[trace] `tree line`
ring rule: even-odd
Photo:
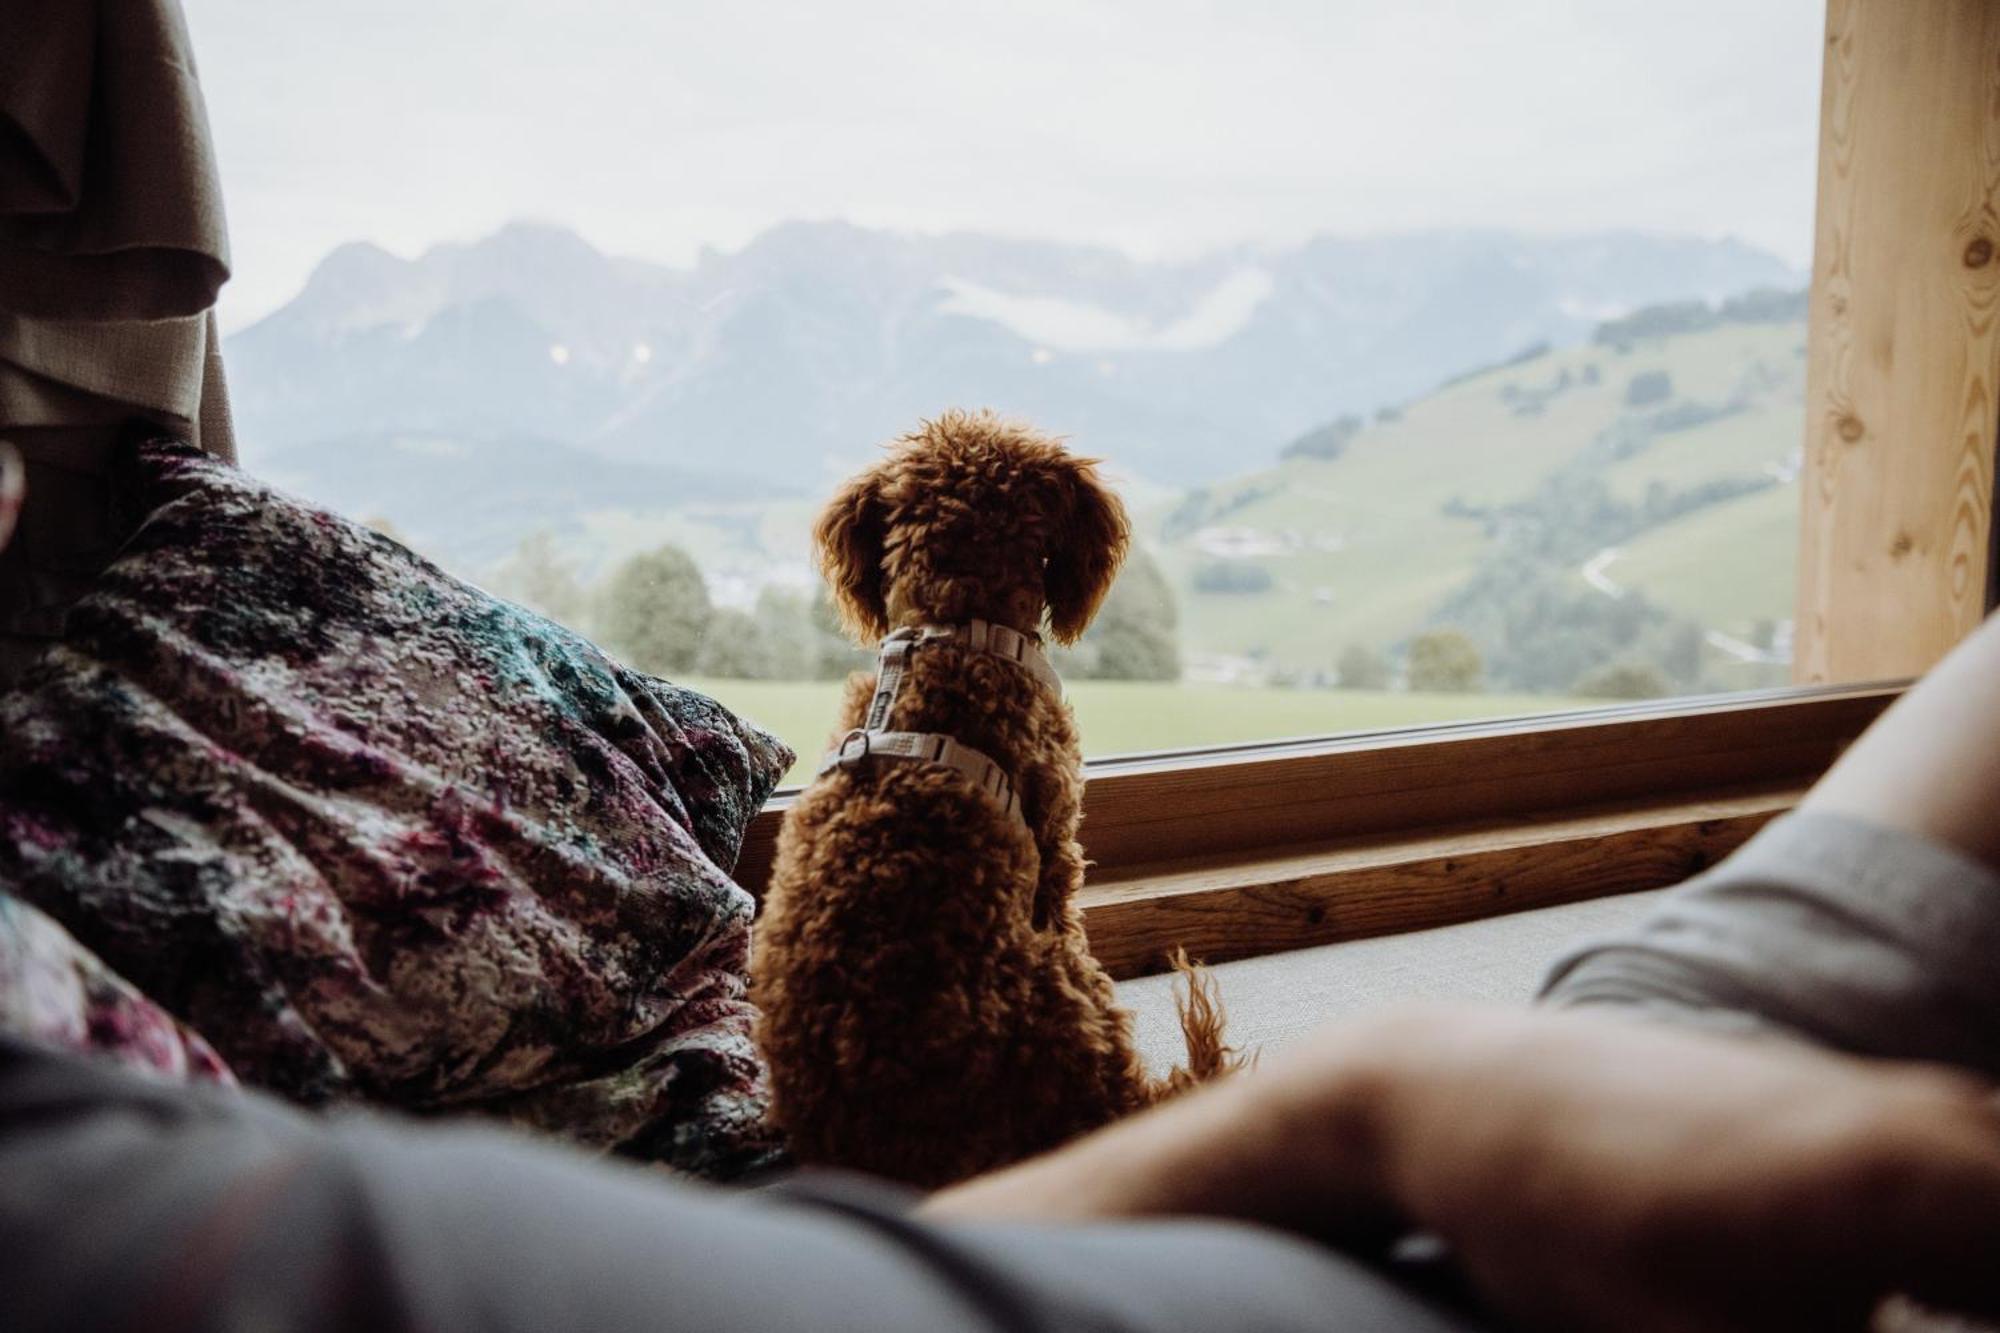
[[[530,534],[488,577],[494,591],[591,638],[636,668],[655,674],[765,680],[837,680],[874,662],[873,646],[859,647],[845,637],[824,587],[811,592],[771,585],[762,588],[750,610],[716,604],[696,560],[671,543],[626,557],[596,581],[585,580],[549,531]],[[1075,647],[1052,650],[1056,666],[1067,678],[1172,681],[1182,675],[1178,605],[1169,582],[1148,552],[1132,552],[1090,628]]]

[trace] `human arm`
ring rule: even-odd
[[[968,1333],[1226,1333],[1239,1329],[1470,1333],[1478,1324],[1432,1307],[1371,1267],[1275,1231],[1211,1220],[1133,1220],[1117,1224],[937,1223],[910,1213],[910,1196],[864,1182],[812,1177],[774,1191],[723,1191],[686,1184],[653,1167],[599,1160],[498,1132],[351,1115],[329,1123],[252,1094],[178,1087],[0,1037],[0,1283],[8,1332],[138,1327],[157,1333],[244,1329],[534,1333],[550,1330],[964,1330]]]
[[[1648,1330],[1864,1327],[1882,1296],[1901,1291],[1971,1313],[2000,1314],[2000,1124],[1983,1085],[1930,1067],[1866,1063],[1771,1041],[1745,1042],[1593,1016],[1496,1010],[1410,1011],[1333,1028],[1260,1073],[1208,1089],[1053,1155],[935,1197],[933,1215],[1084,1218],[1152,1213],[1213,1213],[1277,1224],[1349,1243],[1378,1234],[1387,1219],[1444,1237],[1487,1302],[1529,1328]]]

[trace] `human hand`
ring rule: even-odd
[[[1449,1241],[1472,1282],[1495,1307],[1532,1327],[1635,1330],[1864,1329],[1884,1296],[1902,1291],[1941,1307],[2000,1314],[2000,1125],[1987,1088],[1932,1068],[1865,1063],[1776,1042],[1742,1042],[1575,1014],[1463,1011],[1413,1017],[1383,1034],[1391,1054],[1373,1092],[1380,1188],[1402,1216]],[[1348,1058],[1340,1044],[1305,1051],[1282,1072],[1281,1096],[1313,1104],[1316,1060]]]

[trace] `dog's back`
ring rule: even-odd
[[[806,791],[788,814],[759,931],[755,977],[763,1047],[771,1066],[776,1114],[802,1160],[833,1162],[924,1184],[939,1184],[1039,1151],[1145,1103],[1148,1088],[1108,978],[1086,952],[1068,888],[1081,866],[1074,838],[1080,762],[1069,712],[1017,666],[947,643],[916,655],[891,723],[896,729],[950,734],[990,755],[1016,777],[1025,822],[1016,822],[958,775],[929,766],[883,763],[834,770]],[[850,684],[841,721],[858,725],[875,682],[866,676]]]
[[[815,528],[822,568],[843,618],[859,636],[885,639],[886,687],[865,676],[849,681],[837,758],[795,803],[784,824],[755,946],[753,985],[777,1116],[802,1161],[838,1164],[934,1186],[1031,1154],[1143,1105],[1224,1064],[1219,1015],[1191,1004],[1185,1012],[1191,1058],[1188,1072],[1164,1082],[1147,1078],[1109,978],[1090,955],[1074,897],[1084,875],[1077,835],[1083,774],[1073,718],[1036,645],[1043,620],[1059,643],[1076,641],[1109,588],[1130,536],[1122,508],[1085,460],[1027,429],[986,414],[952,413],[926,424],[833,498]]]

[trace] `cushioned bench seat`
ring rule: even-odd
[[[1526,1002],[1534,994],[1549,963],[1574,940],[1614,930],[1637,917],[1663,890],[1610,897],[1428,930],[1317,947],[1220,964],[1214,968],[1229,1015],[1229,1038],[1240,1049],[1275,1051],[1329,1019],[1408,1001]],[[1138,1042],[1152,1068],[1170,1068],[1183,1054],[1169,974],[1127,980],[1118,987],[1121,1000],[1135,1012]]]

